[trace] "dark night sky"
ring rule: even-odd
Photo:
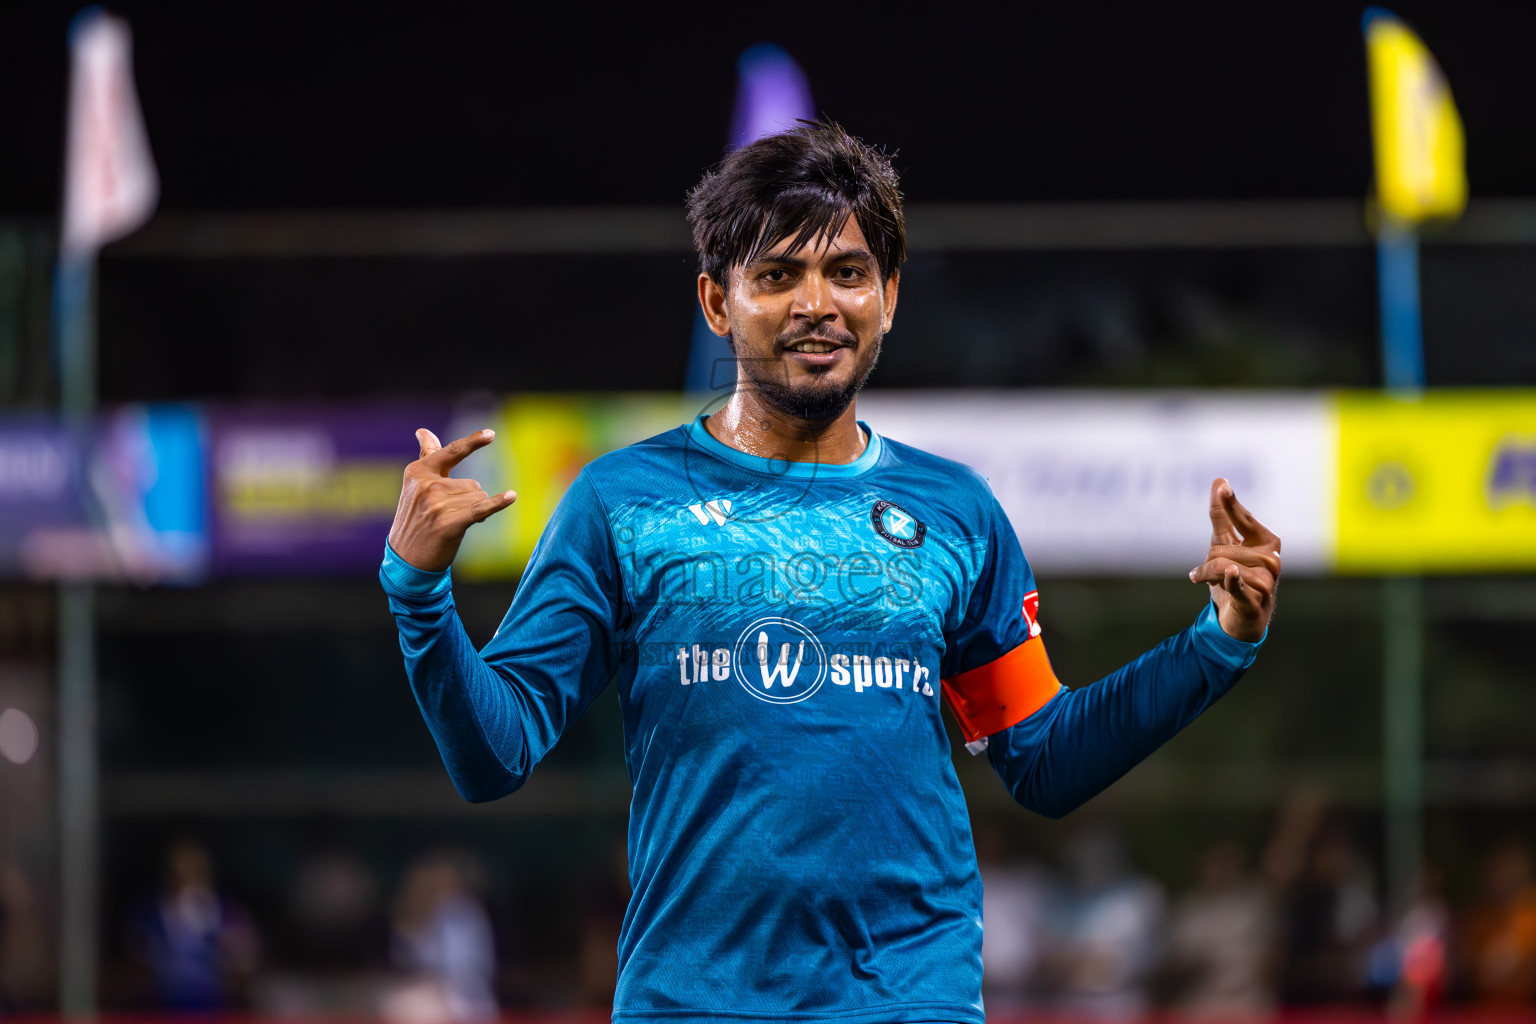
[[[702,168],[721,155],[734,88],[734,58],[745,46],[764,39],[784,44],[806,68],[820,107],[861,136],[899,150],[907,194],[913,200],[1310,197],[1359,195],[1370,175],[1360,5],[1316,2],[1131,4],[948,5],[944,18],[899,16],[894,5],[710,5],[688,11],[661,4],[610,15],[601,6],[551,5],[555,17],[531,18],[528,5],[447,3],[337,7],[234,3],[164,5],[117,3],[136,29],[138,78],[168,209],[503,205],[677,201]],[[1536,61],[1536,3],[1442,3],[1400,3],[1446,69],[1468,129],[1470,174],[1475,195],[1524,195],[1536,190]],[[68,6],[36,5],[0,15],[0,213],[49,213],[57,197]]]
[[[820,108],[861,136],[895,150],[909,200],[1243,199],[1364,197],[1372,175],[1359,3],[1287,2],[947,5],[943,18],[898,16],[894,5],[657,5],[615,14],[600,6],[442,3],[407,5],[117,3],[135,29],[138,84],[162,181],[162,210],[673,204],[724,151],[740,51],[762,40],[781,43],[804,65]],[[109,248],[98,290],[103,400],[453,393],[476,388],[674,387],[681,378],[692,321],[693,261],[684,253],[617,259],[503,258],[267,261],[114,258]],[[1347,252],[1017,254],[961,259],[931,253],[908,264],[898,347],[882,363],[881,386],[1368,385],[1375,381],[1374,263],[1365,247]],[[1447,72],[1466,125],[1473,196],[1535,195],[1536,3],[1412,2],[1397,8],[1423,35]],[[1525,249],[1426,254],[1428,360],[1436,382],[1479,384],[1534,380]],[[16,5],[0,17],[0,215],[56,217],[70,5]],[[428,338],[438,359],[406,375]]]

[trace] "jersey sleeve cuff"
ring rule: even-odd
[[[385,584],[402,595],[423,598],[436,596],[451,589],[451,569],[435,572],[423,570],[411,565],[398,556],[387,542],[380,575]]]
[[[1203,653],[1231,671],[1244,670],[1251,666],[1267,634],[1258,641],[1250,643],[1229,636],[1221,627],[1215,603],[1209,602],[1198,617],[1193,627],[1193,634],[1197,646]]]

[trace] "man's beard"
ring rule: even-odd
[[[842,385],[832,382],[829,374],[817,374],[805,383],[794,385],[788,384],[786,367],[781,358],[765,360],[740,359],[739,363],[748,379],[747,387],[768,406],[784,416],[814,423],[827,422],[837,418],[847,409],[874,369],[880,354],[883,335],[877,335],[867,343],[873,347],[869,365]],[[780,339],[780,345],[792,343],[797,337]],[[854,347],[853,352],[856,360],[859,352]],[[801,337],[811,332],[802,332]]]

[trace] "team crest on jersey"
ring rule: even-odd
[[[896,504],[886,500],[879,500],[872,507],[871,518],[874,528],[879,535],[892,544],[904,548],[917,548],[923,544],[927,527],[914,516]]]

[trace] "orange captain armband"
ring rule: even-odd
[[[976,755],[986,748],[986,738],[1022,721],[1045,705],[1062,688],[1050,665],[1042,639],[1037,634],[991,662],[941,681],[942,691],[961,728],[968,750]]]

